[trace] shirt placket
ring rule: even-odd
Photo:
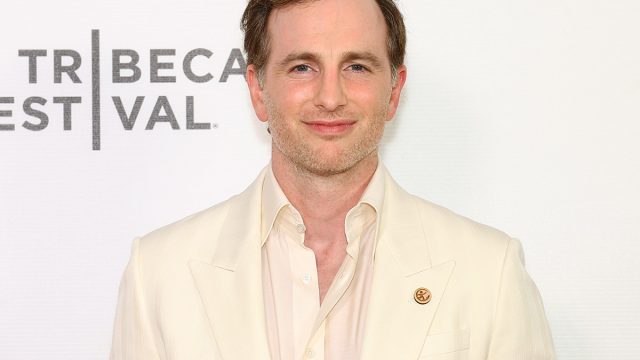
[[[292,255],[290,259],[291,271],[293,282],[292,290],[293,300],[293,322],[295,342],[295,348],[294,353],[299,354],[297,358],[323,358],[323,349],[319,349],[318,346],[312,347],[308,347],[308,340],[312,336],[311,331],[320,307],[318,294],[319,290],[317,278],[317,270],[315,256],[312,250],[304,246],[304,234],[306,229],[302,221],[301,217],[297,211],[292,210],[289,224],[293,225],[288,230],[290,238],[294,240],[295,244],[291,247]]]
[[[356,210],[351,212],[347,215],[346,232],[348,239],[347,254],[331,285],[319,310],[312,333],[307,348],[305,355],[305,359],[325,359],[325,346],[327,338],[331,334],[327,334],[327,320],[331,311],[347,292],[354,277],[357,263],[360,237],[357,231],[361,225],[360,212]]]

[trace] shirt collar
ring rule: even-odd
[[[261,246],[264,245],[280,211],[287,206],[292,206],[275,178],[271,165],[269,165],[264,179],[262,191],[262,208],[261,231]],[[361,198],[354,208],[358,207],[362,204],[366,204],[372,207],[376,214],[376,218],[379,224],[379,218],[381,214],[384,195],[384,175],[383,166],[380,161],[375,171]]]
[[[290,203],[278,183],[273,173],[272,166],[269,164],[264,180],[262,192],[262,208],[261,231],[261,246],[264,245],[279,212]]]
[[[383,166],[380,161],[371,179],[360,200],[357,205],[363,204],[368,204],[374,209],[378,217],[381,213],[384,196],[384,175]]]

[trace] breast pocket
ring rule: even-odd
[[[464,360],[468,359],[469,338],[469,330],[460,330],[460,331],[437,334],[427,336],[419,360]]]

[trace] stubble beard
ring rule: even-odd
[[[295,167],[296,171],[322,177],[327,177],[344,173],[354,168],[364,159],[376,153],[384,131],[386,116],[388,109],[388,104],[380,106],[379,110],[375,112],[369,126],[355,141],[338,150],[338,153],[327,156],[322,152],[316,152],[309,143],[305,142],[302,133],[303,129],[287,125],[287,121],[277,107],[265,93],[265,102],[268,118],[268,124],[273,146]],[[300,114],[295,121],[299,123],[304,119],[331,118],[340,118],[347,114],[339,112],[326,112],[319,114]],[[346,118],[355,118],[351,116]]]

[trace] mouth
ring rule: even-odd
[[[323,135],[340,135],[346,133],[352,129],[357,121],[351,120],[314,120],[312,121],[304,121],[303,123],[309,128],[316,133]]]

